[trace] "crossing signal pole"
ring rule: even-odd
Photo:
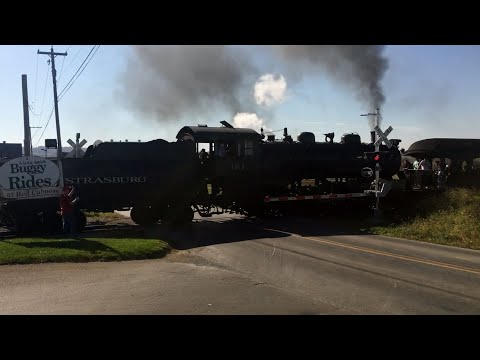
[[[376,162],[375,169],[375,190],[376,196],[375,209],[375,213],[377,213],[379,209],[379,183],[380,165],[380,161],[374,161]],[[375,116],[375,128],[379,127],[379,123],[380,111],[378,107],[374,113],[363,114],[360,116]],[[375,132],[375,153],[378,154],[380,149],[380,147],[379,136],[377,132]]]
[[[58,56],[67,56],[67,52],[63,53],[58,53],[53,51],[53,45],[50,52],[43,52],[38,49],[37,54],[41,54],[50,56],[51,63],[52,67],[53,91],[54,95],[54,103],[56,123],[57,141],[57,151],[58,165],[60,172],[60,187],[63,187],[63,171],[61,159],[62,159],[62,147],[60,129],[59,116],[58,109],[57,86],[56,80],[55,57]]]

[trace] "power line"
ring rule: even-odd
[[[65,60],[65,57],[63,57],[63,59],[60,72],[59,78],[57,82],[59,82],[61,78],[62,74],[62,72]]]
[[[37,53],[36,64],[36,70],[35,83],[35,87],[34,102],[33,102],[35,107],[36,105],[36,101],[37,87],[37,83],[38,67],[38,59],[39,57]],[[32,112],[33,114],[33,111]]]
[[[59,100],[62,98],[80,76],[88,65],[91,60],[94,56],[100,46],[101,45],[96,45],[92,48],[91,50],[85,59],[82,63],[77,71],[72,77],[70,81],[70,85],[68,84],[63,88],[59,95]],[[88,59],[88,61],[82,69],[81,68],[87,59]],[[78,73],[77,77],[74,80],[74,76]],[[92,54],[92,51],[95,49],[95,52]],[[90,54],[93,55],[89,58]],[[81,69],[80,73],[77,72]],[[96,46],[96,50],[95,47]]]
[[[32,108],[32,107],[29,103],[28,107],[30,111],[31,114],[38,117],[39,116],[42,114],[36,114]]]
[[[96,45],[94,46],[93,46],[89,53],[80,66],[72,77],[62,90],[60,92],[58,95],[59,98],[72,81],[77,74],[81,69],[84,63],[86,62],[90,55],[93,51],[97,45]]]
[[[33,110],[32,108],[33,107],[29,105],[29,109],[31,114],[37,117],[39,117],[42,115],[44,108],[46,91],[46,87],[48,80],[48,75],[49,69],[47,69],[46,77],[45,81],[43,98],[42,103],[42,107],[40,113],[35,113],[34,111],[36,108],[36,102],[34,102]],[[49,63],[47,63],[47,67],[49,68]],[[38,53],[37,55],[37,62],[38,60]]]
[[[46,120],[47,122],[45,126],[46,127],[47,126],[52,114],[51,113],[54,108],[54,104],[53,99],[51,103],[52,110],[51,110],[49,118]],[[35,127],[38,130],[35,130],[35,133],[31,136],[32,142],[33,140],[37,134],[39,130],[40,129],[45,127]],[[42,123],[41,119],[40,121],[39,119],[39,124]],[[41,140],[41,136],[40,138],[39,142]],[[43,136],[43,133],[42,134]]]
[[[39,114],[37,114],[29,107],[30,108],[30,112],[35,116],[40,117],[43,112],[44,108],[46,91],[46,87],[48,79],[48,69],[47,69],[45,81],[44,88],[43,98],[42,102],[42,106],[41,110]],[[36,109],[36,103],[34,103],[34,109]],[[38,58],[38,53],[37,55],[37,60]],[[49,67],[48,63],[47,66],[48,67]]]
[[[65,95],[75,82],[80,76],[88,65],[89,63],[93,58],[98,50],[100,46],[101,45],[97,45],[97,48],[81,71],[75,79],[70,85],[68,88],[67,87],[63,93],[64,94],[60,94],[59,99],[60,100]]]
[[[77,57],[81,51],[82,51],[83,47],[79,47],[78,51],[77,52],[72,59],[65,68],[66,73],[70,67],[74,62]]]
[[[45,101],[46,89],[46,87],[48,79],[48,74],[49,72],[47,68],[45,81],[44,88],[43,98],[42,103],[42,108],[39,115],[35,114],[32,111],[32,114],[36,116],[40,116],[43,113]],[[50,65],[48,63],[47,66],[49,68]],[[38,53],[37,56],[38,58]]]
[[[33,137],[34,138],[41,127],[36,127],[37,130],[35,132],[32,136],[31,138],[33,141]]]
[[[59,77],[57,81],[58,82],[60,82],[61,76],[62,78],[62,73],[65,60],[65,57],[63,57],[62,65],[61,68]],[[72,45],[69,45],[67,49],[66,48],[65,53],[67,53],[69,49],[70,49]]]
[[[40,124],[42,122],[45,122],[47,118],[48,110],[39,120]],[[48,103],[49,103],[48,100],[45,102],[45,106],[43,106],[40,115],[44,113],[43,110],[49,108]],[[48,76],[48,70],[47,72],[47,76],[49,80],[48,83],[48,85],[53,86],[52,78]],[[54,106],[53,95],[51,95],[52,100],[51,101],[52,106]]]
[[[44,117],[43,117],[40,119],[38,121],[39,124],[48,120],[46,120],[47,118],[47,116],[46,116]],[[53,106],[53,101],[52,99],[50,107],[51,106]],[[35,133],[33,137],[32,135],[32,138],[35,136],[36,132]]]
[[[39,138],[35,145],[35,148],[41,140],[47,128],[51,118],[52,118],[54,107],[55,106],[53,106],[48,119],[46,124],[42,132],[42,133]],[[37,130],[32,138],[34,137],[38,130]]]

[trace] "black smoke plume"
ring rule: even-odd
[[[227,46],[187,46],[133,46],[133,55],[127,67],[125,87],[127,100],[134,108],[150,115],[161,121],[176,119],[186,115],[203,116],[220,109],[229,111],[232,116],[240,112],[253,112],[257,110],[252,100],[247,98],[251,93],[251,89],[258,77],[269,70],[261,72],[255,67],[251,58],[243,48]],[[383,54],[384,46],[378,45],[280,45],[274,46],[257,47],[270,53],[274,58],[287,65],[287,79],[299,79],[320,70],[353,91],[367,108],[361,111],[373,112],[385,103],[385,95],[382,88],[381,81],[388,67],[388,60]]]
[[[319,69],[324,70],[326,74],[344,85],[351,88],[362,102],[368,107],[368,112],[373,112],[385,103],[385,95],[382,88],[381,81],[389,65],[388,60],[383,54],[385,46],[381,45],[284,45],[280,46],[274,46],[274,50],[287,62],[291,74],[302,77],[308,75],[312,70]]]
[[[241,49],[225,46],[132,46],[133,56],[129,61],[126,74],[125,93],[127,102],[136,109],[153,116],[160,121],[175,120],[184,115],[201,116],[215,111],[220,107],[230,112],[233,116],[238,112],[243,111],[242,100],[248,92],[245,88],[248,84],[244,84],[248,76],[256,73],[248,57]]]

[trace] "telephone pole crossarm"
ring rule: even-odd
[[[43,52],[39,50],[38,49],[37,54],[49,55],[58,56],[56,55],[65,56],[69,55],[67,53],[67,52],[62,53],[52,52],[53,51],[47,52]]]

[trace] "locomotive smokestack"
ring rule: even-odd
[[[372,144],[375,143],[376,140],[375,131],[372,131],[370,132],[371,136],[371,142]]]

